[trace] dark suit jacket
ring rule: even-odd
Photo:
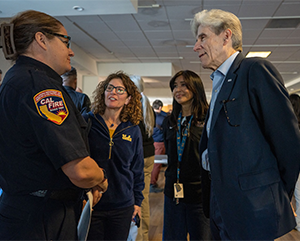
[[[300,136],[296,119],[280,74],[270,62],[260,58],[246,58],[240,53],[236,58],[228,72],[215,104],[209,138],[207,138],[206,127],[203,133],[200,144],[200,154],[208,147],[211,176],[204,170],[202,176],[205,214],[208,214],[209,208],[210,176],[214,192],[226,230],[232,240],[258,240],[273,239],[286,233],[295,227],[295,219],[290,205],[290,201],[299,172],[300,166]]]

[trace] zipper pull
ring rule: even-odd
[[[110,138],[109,147],[110,145],[109,152],[109,159],[111,159],[112,146],[114,145],[114,141],[113,143],[112,138]]]

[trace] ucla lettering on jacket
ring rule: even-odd
[[[130,135],[127,136],[126,134],[122,134],[122,139],[125,140],[130,141],[131,143],[132,139]]]

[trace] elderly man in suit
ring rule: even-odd
[[[299,172],[300,164],[300,137],[296,118],[289,100],[289,96],[279,73],[271,63],[261,58],[245,58],[242,54],[242,29],[240,21],[234,14],[220,10],[214,9],[209,11],[205,10],[196,14],[192,22],[192,29],[197,39],[193,50],[198,53],[203,68],[214,70],[211,76],[213,82],[212,97],[200,146],[203,170],[202,175],[203,194],[206,214],[210,214],[212,232],[215,240],[272,240],[292,230],[296,225],[290,202]]]

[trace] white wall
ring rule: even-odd
[[[102,79],[97,76],[83,76],[82,81],[82,88],[83,92],[89,96],[91,100],[92,101],[93,101],[92,96],[92,94],[96,88],[96,87],[99,82],[100,81],[104,80]]]

